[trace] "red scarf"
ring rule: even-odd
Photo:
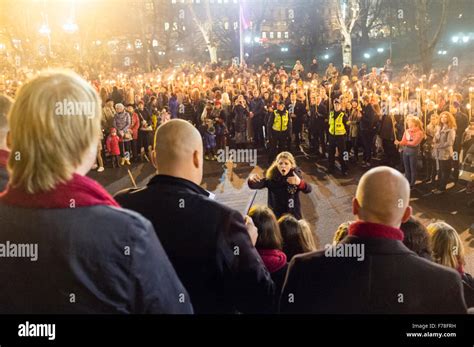
[[[8,186],[6,191],[0,194],[0,202],[7,205],[25,208],[33,208],[56,209],[104,205],[117,207],[121,207],[108,192],[97,182],[87,177],[76,174],[74,174],[72,179],[66,183],[60,183],[51,191],[32,194],[27,193],[21,189]]]
[[[257,250],[261,257],[265,265],[270,273],[273,273],[279,270],[285,266],[287,262],[286,254],[279,250],[275,249],[257,249]]]
[[[0,150],[0,167],[6,168],[10,152],[4,150]]]
[[[403,233],[400,229],[381,224],[359,221],[352,223],[349,227],[349,235],[352,235],[363,238],[382,238],[403,241],[404,237]]]

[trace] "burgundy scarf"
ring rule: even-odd
[[[360,221],[352,223],[349,227],[349,235],[352,235],[363,238],[382,238],[403,241],[404,237],[403,233],[400,229],[388,226],[382,224],[366,222]]]
[[[4,150],[0,150],[0,167],[6,168],[9,156],[9,152]]]
[[[257,250],[261,257],[265,265],[270,273],[273,273],[279,270],[285,266],[287,262],[286,254],[279,250],[275,249],[257,249]]]
[[[108,192],[97,182],[87,177],[76,174],[74,174],[72,179],[66,183],[60,183],[51,191],[32,194],[26,193],[23,189],[15,188],[8,186],[6,191],[0,194],[0,202],[7,205],[25,208],[33,208],[56,209],[104,205],[117,207],[121,207]]]

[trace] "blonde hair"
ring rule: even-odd
[[[417,127],[422,131],[424,131],[423,126],[423,124],[420,118],[416,116],[412,115],[408,115],[407,118],[407,126],[409,121],[410,122],[414,123],[416,127]]]
[[[301,232],[301,239],[302,243],[307,249],[311,249],[311,251],[313,251],[317,249],[318,245],[318,239],[316,238],[311,230],[309,223],[306,220],[302,219],[298,221],[298,222]]]
[[[445,222],[438,222],[428,225],[427,229],[431,239],[432,253],[433,259],[436,263],[456,269],[460,269],[465,264],[464,255],[464,246],[458,234],[454,228]]]
[[[350,221],[347,221],[340,224],[333,237],[333,245],[337,245],[339,243],[348,235],[350,225],[354,222]]]
[[[290,260],[295,255],[310,252],[317,250],[319,240],[317,236],[313,234],[308,223],[304,220],[297,220],[293,215],[285,214],[278,219],[278,223],[283,240],[283,250]]]
[[[41,73],[22,87],[9,115],[9,122],[12,140],[11,147],[11,155],[8,162],[8,168],[10,172],[10,186],[15,187],[20,187],[30,194],[53,189],[58,183],[64,183],[71,179],[75,170],[80,164],[85,153],[99,141],[101,126],[101,100],[95,89],[74,72],[65,70],[48,70]]]
[[[278,163],[279,160],[284,159],[289,161],[291,165],[292,169],[296,167],[296,162],[293,156],[290,152],[282,152],[278,154],[276,158],[268,169],[266,173],[266,177],[267,179],[271,179],[277,169]]]

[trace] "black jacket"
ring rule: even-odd
[[[184,179],[162,175],[154,176],[145,188],[130,190],[119,194],[115,197],[121,205],[138,212],[149,219],[153,224],[162,244],[183,284],[190,295],[196,313],[232,313],[237,311],[245,313],[270,312],[272,308],[274,292],[274,285],[269,274],[256,250],[252,245],[241,214],[209,198],[207,192],[196,184]]]
[[[401,241],[379,238],[360,238],[348,235],[341,244],[353,245],[357,244],[364,245],[364,258],[359,262],[356,257],[333,257],[325,256],[325,251],[321,251],[295,256],[290,263],[280,302],[280,313],[336,314],[448,314],[467,313],[463,297],[461,278],[457,272],[429,261],[418,256],[407,248]]]
[[[6,168],[0,165],[0,192],[2,192],[6,188],[9,178],[9,176]]]
[[[368,104],[369,105],[362,106],[362,116],[360,120],[360,130],[363,131],[373,131],[374,129],[376,118],[374,109],[372,105]]]
[[[290,185],[287,181],[288,177],[292,176],[290,173],[283,177],[276,168],[273,179],[264,178],[259,182],[254,182],[248,181],[248,186],[252,189],[259,189],[268,188],[268,205],[274,212],[277,218],[280,218],[283,214],[290,213],[298,219],[302,219],[301,209],[301,205],[299,196],[299,192],[308,193],[312,191],[311,185],[310,185],[303,181],[301,169],[297,168],[293,170],[297,176],[302,180],[299,186]]]
[[[467,273],[463,273],[462,275],[462,279],[464,292],[465,301],[468,308],[470,308],[474,307],[474,279],[471,275]]]

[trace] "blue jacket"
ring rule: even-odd
[[[169,109],[171,116],[172,120],[173,119],[178,117],[178,113],[179,105],[178,101],[176,97],[171,97],[169,100]]]
[[[37,260],[33,262],[31,257],[16,258],[12,257],[0,257],[0,278],[4,279],[0,288],[0,314],[52,314],[71,313],[75,314],[92,313],[122,314],[129,313],[168,313],[177,314],[194,313],[188,294],[178,278],[150,222],[135,212],[108,206],[101,206],[55,209],[32,209],[8,206],[0,202],[0,244],[37,244]]]

